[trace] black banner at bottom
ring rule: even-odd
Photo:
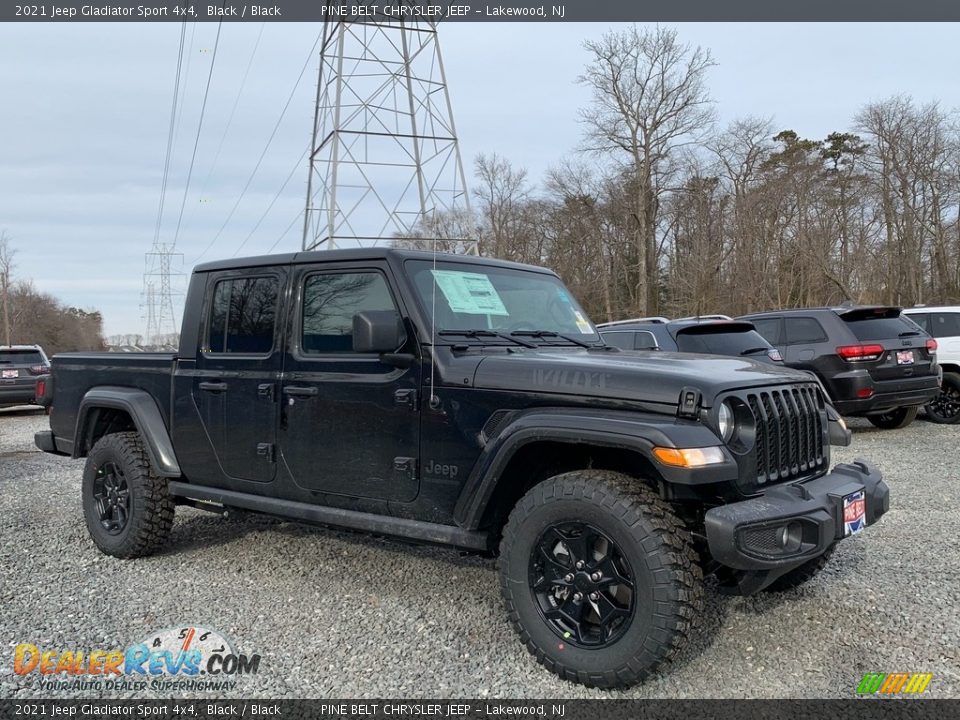
[[[831,720],[839,718],[873,719],[954,718],[960,713],[960,700],[940,700],[859,698],[847,700],[486,700],[242,700],[0,700],[0,718],[45,720],[51,718],[76,718],[81,720],[111,718],[171,718],[175,719],[212,718],[261,720],[281,718],[321,720],[502,720],[517,718],[561,720],[605,720],[609,718],[664,720],[781,720]]]

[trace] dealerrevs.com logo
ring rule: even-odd
[[[21,676],[37,676],[35,687],[42,690],[171,691],[218,691],[234,689],[237,676],[257,674],[262,656],[237,653],[231,642],[219,632],[195,626],[162,629],[123,649],[60,649],[42,648],[30,643],[20,643],[14,650],[14,674]]]

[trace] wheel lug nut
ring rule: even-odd
[[[574,580],[574,576],[572,574],[568,574],[564,577],[564,581],[568,583],[572,582]]]
[[[581,560],[576,562],[576,568],[578,569],[582,569],[584,565],[584,562]]]
[[[590,600],[595,601],[598,599],[599,595],[597,592],[591,592],[589,596]]]
[[[592,581],[596,582],[600,580],[602,576],[600,572],[598,571],[594,572],[591,576]]]
[[[573,597],[575,601],[581,601],[582,599],[582,594],[578,592],[576,593],[575,593]]]

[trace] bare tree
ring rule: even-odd
[[[0,299],[2,299],[2,306],[5,340],[6,345],[11,346],[11,333],[9,299],[9,295],[15,251],[10,244],[10,239],[5,230],[0,232]]]
[[[593,103],[581,113],[587,134],[586,149],[626,160],[635,177],[633,217],[636,255],[637,312],[643,314],[657,309],[659,272],[656,239],[657,219],[661,189],[658,184],[658,175],[674,149],[698,141],[714,120],[714,108],[705,84],[707,71],[714,65],[709,50],[680,43],[674,29],[632,27],[625,30],[610,32],[600,40],[584,43],[593,58],[579,81],[592,89]]]

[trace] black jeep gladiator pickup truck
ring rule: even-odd
[[[35,436],[43,451],[85,459],[82,505],[90,535],[103,552],[120,557],[144,556],[165,544],[177,504],[221,511],[232,508],[499,555],[500,584],[510,620],[535,659],[563,678],[593,686],[624,687],[642,680],[679,650],[698,624],[705,574],[715,575],[721,587],[742,593],[794,587],[820,570],[836,543],[872,524],[889,508],[889,492],[878,471],[865,461],[830,467],[830,444],[848,444],[851,434],[807,374],[739,358],[621,350],[606,345],[557,275],[540,268],[478,258],[386,249],[309,252],[207,263],[194,269],[187,296],[179,352],[134,355],[60,353],[42,384],[41,404],[53,407],[49,430]]]

